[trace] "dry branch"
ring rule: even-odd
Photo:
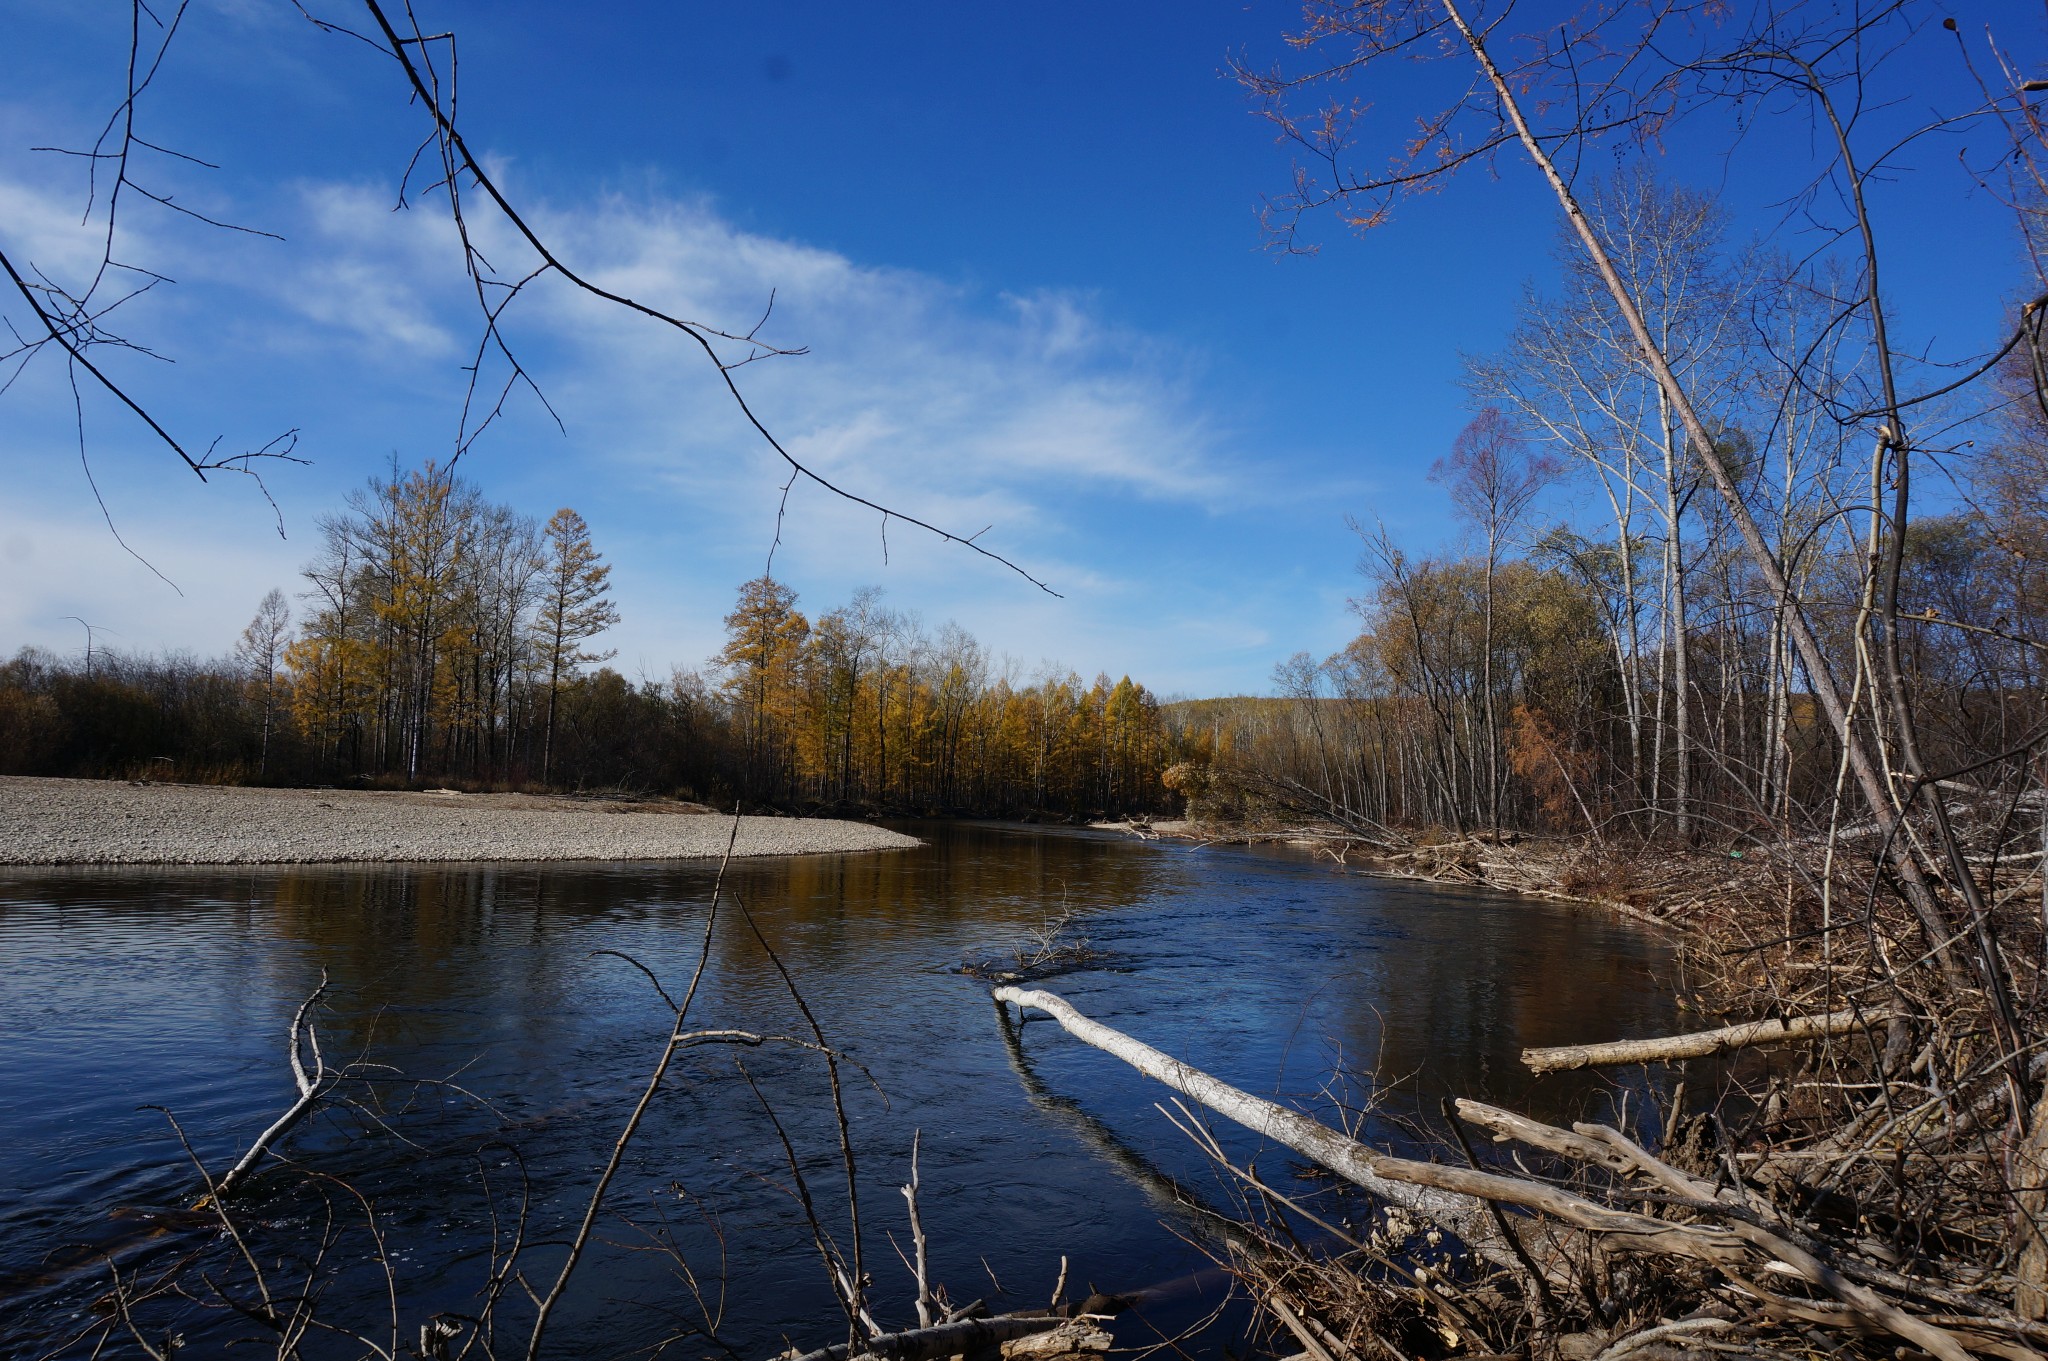
[[[1910,1288],[1913,1283],[1887,1270],[1858,1269],[1855,1280],[1800,1228],[1760,1215],[1738,1194],[1672,1167],[1610,1127],[1581,1124],[1569,1132],[1476,1102],[1458,1102],[1460,1116],[1494,1133],[1649,1184],[1647,1191],[1708,1222],[1655,1218],[1620,1210],[1549,1183],[1388,1156],[1366,1147],[1309,1118],[1239,1090],[1083,1015],[1055,994],[1006,987],[995,990],[996,1000],[1042,1011],[1075,1035],[1258,1134],[1276,1141],[1450,1231],[1487,1259],[1508,1265],[1519,1229],[1493,1216],[1493,1204],[1514,1204],[1600,1237],[1607,1247],[1697,1261],[1722,1270],[1733,1284],[1762,1299],[1746,1277],[1797,1278],[1833,1298],[1824,1302],[1770,1297],[1767,1302],[1842,1326],[1889,1333],[1945,1361],[1967,1361],[1973,1342],[1901,1307],[1866,1281]],[[1996,1329],[1999,1321],[1987,1316],[1970,1322]],[[1975,1348],[2003,1355],[2010,1343]]]
[[[1703,1057],[1746,1047],[1835,1037],[1886,1024],[1892,1019],[1892,1012],[1847,1009],[1824,1015],[1775,1018],[1675,1036],[1580,1045],[1524,1049],[1521,1062],[1537,1073],[1597,1067],[1666,1062]]]
[[[1605,1206],[1552,1185],[1474,1169],[1428,1163],[1379,1153],[1300,1113],[1246,1093],[1084,1015],[1055,994],[1003,986],[992,993],[996,1000],[1045,1012],[1076,1037],[1112,1055],[1258,1135],[1276,1141],[1354,1182],[1377,1196],[1456,1234],[1468,1247],[1490,1260],[1511,1268],[1519,1259],[1501,1235],[1489,1202],[1505,1203],[1544,1213],[1580,1229],[1608,1236],[1617,1247],[1674,1254],[1716,1264],[1740,1261],[1745,1255],[1742,1239],[1719,1228],[1676,1224]]]
[[[1738,1201],[1733,1192],[1685,1173],[1660,1160],[1611,1127],[1579,1123],[1569,1132],[1476,1102],[1458,1101],[1460,1115],[1503,1139],[1512,1138],[1552,1152],[1643,1177],[1668,1192],[1713,1206]],[[1828,1291],[1874,1328],[1883,1329],[1948,1361],[1966,1361],[1967,1349],[1954,1335],[1906,1312],[1867,1287],[1850,1280],[1833,1265],[1785,1235],[1799,1232],[1787,1227],[1782,1232],[1742,1217],[1730,1220],[1730,1230],[1795,1274]]]
[[[842,1343],[803,1354],[792,1361],[847,1361],[851,1358],[880,1357],[893,1361],[931,1361],[957,1355],[970,1355],[1015,1339],[1051,1331],[1074,1322],[1061,1314],[1009,1315],[983,1319],[968,1319],[871,1338],[854,1348]]]
[[[260,1134],[241,1158],[213,1185],[212,1196],[222,1200],[239,1189],[276,1141],[298,1124],[320,1101],[342,1074],[328,1067],[319,1046],[317,1032],[309,1019],[330,985],[324,968],[319,985],[298,1008],[289,1027],[287,1052],[298,1095],[291,1106]],[[304,1053],[311,1052],[312,1066],[309,1073]]]
[[[928,1271],[928,1248],[918,1201],[920,1186],[918,1163],[921,1134],[919,1130],[913,1136],[909,1182],[900,1188],[907,1204],[914,1254],[913,1270],[917,1294],[915,1306],[920,1326],[933,1326],[933,1300]],[[1054,1299],[1056,1305],[1059,1292],[1056,1288]]]

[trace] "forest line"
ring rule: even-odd
[[[1888,451],[1838,415],[1872,397],[1876,355],[1835,317],[1849,302],[1846,283],[1728,239],[1727,218],[1706,195],[1640,174],[1614,176],[1589,197],[1588,210],[1682,379],[1718,414],[1712,456],[1734,480],[1737,501],[1716,494],[1709,466],[1574,240],[1560,240],[1558,286],[1530,290],[1505,348],[1466,359],[1466,383],[1478,413],[1431,471],[1461,526],[1461,544],[1421,553],[1376,522],[1360,522],[1358,636],[1330,657],[1299,654],[1276,669],[1274,698],[1202,701],[1170,710],[1169,724],[1192,765],[1173,774],[1201,812],[1320,818],[1382,843],[1428,828],[1453,835],[1543,832],[1631,842],[1782,842],[1860,815],[1845,788],[1848,753],[1822,699],[1845,694],[1854,731],[1892,745],[1910,729],[1924,766],[2022,802],[2033,780],[2028,753],[2045,720],[2041,640],[2048,637],[2048,416],[2033,395],[2032,355],[2015,349],[1989,377],[1995,392],[1943,412],[1949,443],[1937,457],[1946,503],[1901,519]],[[1797,628],[1809,628],[1829,669],[1820,677],[1798,645]],[[1763,564],[1734,512],[1738,506],[1760,532]]]
[[[432,463],[375,478],[317,524],[318,543],[295,609],[283,589],[269,592],[229,657],[143,656],[92,649],[73,659],[30,648],[0,666],[0,773],[250,782],[620,789],[761,806],[1064,817],[1152,812],[1172,798],[1159,777],[1169,753],[1156,699],[1140,684],[1048,666],[1027,682],[956,623],[932,633],[868,587],[810,619],[789,586],[766,576],[740,586],[723,649],[705,665],[635,682],[609,667],[601,636],[619,620],[606,565],[581,517],[567,508],[540,524]]]
[[[609,667],[601,636],[619,620],[603,558],[573,510],[539,524],[432,464],[376,478],[322,519],[297,606],[273,590],[228,659],[31,650],[0,666],[0,772],[262,781],[625,788],[768,806],[1071,817],[1175,813],[1263,828],[1319,820],[1372,840],[1526,832],[1681,843],[1801,836],[1843,811],[1844,747],[1793,636],[1802,620],[1834,658],[1886,658],[1885,684],[1855,687],[1856,722],[1890,741],[1904,701],[1934,769],[1990,769],[1985,785],[2028,779],[2008,753],[2041,724],[2042,562],[2048,561],[2048,428],[2023,351],[1992,376],[2002,398],[1964,420],[1974,435],[1946,464],[1953,502],[1892,534],[1881,481],[1836,412],[1870,389],[1868,349],[1825,321],[1842,303],[1794,263],[1729,240],[1726,219],[1705,195],[1640,174],[1613,178],[1588,200],[1651,324],[1719,415],[1714,449],[1795,597],[1776,592],[1598,279],[1563,242],[1556,288],[1530,292],[1504,349],[1466,359],[1474,418],[1430,474],[1457,514],[1462,541],[1423,553],[1363,520],[1356,637],[1329,657],[1298,654],[1275,669],[1273,695],[1162,703],[1141,684],[1047,667],[1027,681],[955,623],[931,633],[868,587],[810,617],[789,585],[764,576],[739,587],[721,651],[702,666],[633,681]],[[1788,385],[1781,358],[1804,343],[1807,367]]]

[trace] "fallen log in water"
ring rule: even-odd
[[[1493,1213],[1492,1204],[1516,1205],[1596,1236],[1606,1247],[1696,1261],[1720,1269],[1734,1286],[1805,1321],[1891,1334],[1945,1361],[1968,1361],[1970,1349],[2005,1357],[2031,1353],[2011,1335],[2013,1321],[1990,1312],[1961,1321],[1970,1327],[1969,1340],[1908,1310],[1899,1299],[1880,1294],[1873,1283],[1905,1287],[1897,1294],[1926,1299],[1899,1273],[1856,1269],[1863,1280],[1852,1279],[1804,1230],[1771,1219],[1714,1184],[1683,1173],[1606,1126],[1581,1125],[1569,1132],[1474,1102],[1458,1103],[1462,1117],[1494,1133],[1649,1184],[1669,1205],[1709,1221],[1660,1219],[1620,1210],[1546,1182],[1395,1157],[1375,1151],[1294,1110],[1254,1097],[1078,1012],[1065,1000],[1044,991],[1005,987],[994,990],[995,1000],[1044,1012],[1072,1034],[1253,1132],[1287,1146],[1379,1196],[1454,1232],[1473,1250],[1504,1265],[1529,1258],[1516,1253],[1518,1229]],[[1832,1298],[1809,1303],[1762,1290],[1749,1277],[1800,1279]]]
[[[1505,1238],[1488,1202],[1507,1203],[1534,1210],[1640,1250],[1668,1252],[1714,1263],[1741,1259],[1745,1248],[1737,1236],[1711,1227],[1680,1225],[1605,1206],[1555,1186],[1480,1170],[1418,1161],[1380,1153],[1298,1112],[1244,1092],[1082,1014],[1056,994],[1004,986],[993,991],[995,1000],[1038,1010],[1056,1019],[1068,1032],[1259,1135],[1270,1138],[1336,1172],[1383,1199],[1452,1232],[1472,1250],[1505,1267],[1519,1264],[1519,1256]]]
[[[1676,1036],[1581,1045],[1524,1049],[1521,1061],[1535,1073],[1598,1067],[1667,1062],[1702,1057],[1747,1047],[1835,1037],[1883,1025],[1892,1020],[1892,1011],[1847,1009],[1824,1015],[1769,1019]]]
[[[1024,1347],[1018,1354],[1049,1355],[1071,1351],[1098,1351],[1106,1349],[1111,1339],[1088,1318],[1070,1318],[1062,1314],[1035,1314],[961,1320],[874,1337],[853,1346],[843,1343],[794,1357],[791,1361],[858,1361],[865,1357],[885,1358],[889,1361],[933,1361],[957,1355],[973,1355],[989,1349],[1060,1332],[1056,1347]]]

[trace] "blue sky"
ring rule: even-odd
[[[708,322],[744,330],[776,290],[770,338],[811,351],[742,370],[751,401],[794,450],[865,495],[984,539],[1063,593],[1055,600],[982,560],[892,524],[885,549],[876,517],[798,488],[775,568],[816,609],[871,583],[933,626],[955,619],[1028,675],[1045,662],[1131,675],[1163,693],[1263,692],[1275,661],[1345,642],[1356,546],[1343,517],[1380,518],[1420,548],[1455,532],[1426,471],[1467,418],[1458,355],[1500,343],[1525,282],[1548,274],[1555,210],[1519,161],[1414,204],[1366,241],[1323,221],[1315,258],[1265,251],[1255,210],[1287,181],[1289,159],[1222,71],[1230,52],[1274,59],[1298,12],[1286,4],[830,5],[427,3],[422,16],[461,34],[463,123],[511,190],[579,268]],[[226,476],[205,488],[104,400],[86,395],[86,449],[122,537],[179,587],[167,587],[113,543],[85,482],[62,368],[40,361],[0,401],[8,485],[0,510],[0,647],[79,648],[83,616],[119,647],[223,652],[271,585],[293,590],[319,514],[390,461],[447,456],[474,328],[449,230],[430,204],[393,213],[397,176],[422,130],[386,61],[309,27],[281,0],[197,0],[162,78],[140,110],[153,139],[222,168],[158,161],[149,178],[194,207],[285,236],[282,243],[202,228],[145,205],[125,220],[124,254],[179,281],[134,305],[128,329],[177,362],[117,366],[192,441],[242,449],[296,426],[311,466],[272,470],[285,538],[255,489]],[[775,531],[779,467],[738,422],[709,368],[654,331],[557,289],[538,291],[510,327],[567,430],[526,399],[464,458],[462,471],[488,494],[539,517],[574,505],[615,567],[620,668],[657,676],[710,655],[738,582],[760,571]],[[83,144],[118,96],[126,5],[97,0],[0,0],[0,242],[58,274],[90,264],[79,166],[30,147]],[[2019,261],[1985,203],[1936,212],[1924,184],[1901,182],[1890,205],[1897,241],[1922,266],[1894,286],[1917,335],[1964,350],[1991,334]],[[1666,159],[1766,228],[1779,175],[1805,148],[1753,137],[1733,162],[1679,146]]]

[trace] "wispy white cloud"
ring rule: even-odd
[[[83,645],[84,633],[72,616],[92,623],[100,646],[136,651],[185,650],[201,656],[224,655],[268,588],[294,586],[300,549],[270,536],[194,535],[177,532],[160,518],[137,512],[117,515],[125,539],[147,559],[147,564],[123,550],[89,499],[15,498],[0,503],[0,652],[31,642],[61,650]],[[178,584],[175,591],[156,572]]]
[[[106,238],[104,222],[96,224],[84,220],[81,201],[70,195],[60,195],[41,187],[0,179],[0,221],[5,223],[10,253],[26,270],[31,267],[48,275],[66,289],[80,289],[89,281],[105,250]]]
[[[807,353],[767,359],[737,372],[742,388],[785,447],[823,474],[877,498],[977,499],[997,487],[1024,499],[1083,486],[1212,509],[1255,490],[1228,463],[1215,428],[1214,395],[1199,391],[1199,356],[1107,322],[1084,295],[1054,291],[989,295],[922,273],[860,265],[841,254],[740,229],[701,199],[613,199],[575,208],[544,204],[529,215],[562,257],[599,286],[704,325],[744,334],[774,305],[762,338]],[[582,447],[697,494],[724,498],[759,477],[762,444],[721,390],[715,371],[682,335],[546,278],[508,311],[504,330]],[[451,374],[468,359],[481,330],[474,299],[460,273],[460,248],[444,215],[426,207],[394,212],[389,190],[357,185],[298,185],[285,267],[213,275],[262,294],[277,311],[278,349],[344,348],[365,373],[426,364]],[[535,262],[530,249],[500,224],[482,217],[471,229],[499,271],[515,277]],[[541,436],[552,424],[532,400],[515,405],[516,440]],[[727,358],[744,355],[744,344],[717,342]]]
[[[1123,671],[1201,675],[1183,659],[1192,646],[1218,659],[1263,645],[1270,607],[1242,591],[1228,603],[1179,595],[1165,580],[1199,548],[1167,525],[1211,520],[1269,495],[1230,435],[1234,412],[1203,384],[1201,354],[1117,324],[1088,294],[1054,289],[1000,293],[741,229],[702,199],[616,198],[585,205],[538,205],[531,218],[565,258],[603,287],[725,330],[746,332],[775,298],[764,339],[809,350],[739,369],[742,390],[793,455],[849,490],[980,540],[1057,585],[1057,601],[984,561],[801,484],[790,496],[775,564],[820,608],[870,580],[935,623],[956,617],[1001,652]],[[394,213],[388,186],[294,183],[259,206],[289,242],[251,257],[178,238],[163,248],[187,284],[185,351],[203,362],[218,335],[236,332],[234,382],[286,409],[299,405],[321,467],[281,479],[294,542],[280,546],[252,516],[243,536],[193,535],[150,519],[123,522],[140,548],[187,589],[185,602],[138,608],[164,593],[92,525],[93,509],[39,527],[47,506],[0,518],[0,535],[30,554],[0,567],[27,589],[0,616],[0,642],[62,638],[62,614],[127,618],[135,645],[214,648],[247,618],[250,591],[292,582],[313,517],[397,449],[406,460],[447,454],[461,381],[480,326],[446,216],[426,207]],[[702,660],[737,582],[759,571],[777,531],[783,470],[687,339],[553,281],[543,281],[509,314],[507,332],[566,424],[567,436],[527,397],[464,465],[491,493],[543,515],[564,499],[585,510],[616,563],[627,624],[610,642],[652,669]],[[44,250],[83,258],[56,205],[0,179],[0,213],[21,202]],[[499,269],[517,275],[531,255],[501,227],[485,227],[480,244]]]

